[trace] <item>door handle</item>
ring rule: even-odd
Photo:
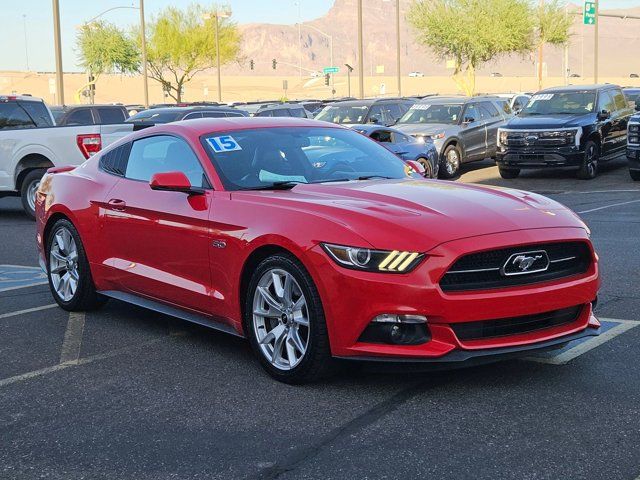
[[[111,199],[108,201],[108,205],[114,210],[119,211],[124,211],[126,207],[127,206],[125,201],[118,199]]]

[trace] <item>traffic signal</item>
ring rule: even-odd
[[[254,61],[252,58],[249,63],[250,65],[250,69],[253,70],[254,70]]]
[[[277,66],[277,61],[276,59],[272,59],[272,68],[275,70]]]
[[[324,82],[327,87],[330,83],[330,73],[329,75],[328,73],[324,75]]]

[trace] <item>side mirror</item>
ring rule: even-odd
[[[192,195],[199,195],[204,194],[204,189],[192,186],[187,176],[183,172],[178,171],[155,173],[149,183],[151,190],[170,191],[182,192]]]
[[[469,116],[465,116],[462,123],[467,124],[475,122],[475,118]]]
[[[602,111],[598,113],[598,119],[601,120],[605,120],[610,118],[611,117],[611,113],[610,112],[606,110],[602,110]]]
[[[419,162],[414,160],[409,160],[405,161],[405,163],[414,170],[414,171],[422,176],[424,176],[425,172],[426,171],[424,166]]]

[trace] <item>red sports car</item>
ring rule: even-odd
[[[423,179],[383,146],[349,129],[317,121],[288,118],[200,119],[153,127],[134,133],[76,167],[51,169],[41,183],[37,198],[37,240],[41,264],[48,274],[52,295],[62,308],[73,311],[96,308],[112,297],[248,338],[262,365],[276,379],[292,383],[310,381],[329,371],[335,358],[428,364],[440,361],[458,365],[530,353],[534,350],[556,348],[575,338],[599,334],[599,324],[592,312],[599,285],[598,263],[585,225],[574,213],[552,200],[532,193]]]

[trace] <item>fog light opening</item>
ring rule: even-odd
[[[416,345],[425,343],[431,339],[430,332],[427,325],[427,317],[422,315],[406,314],[382,314],[375,317],[363,332],[359,339],[360,342],[398,345]]]

